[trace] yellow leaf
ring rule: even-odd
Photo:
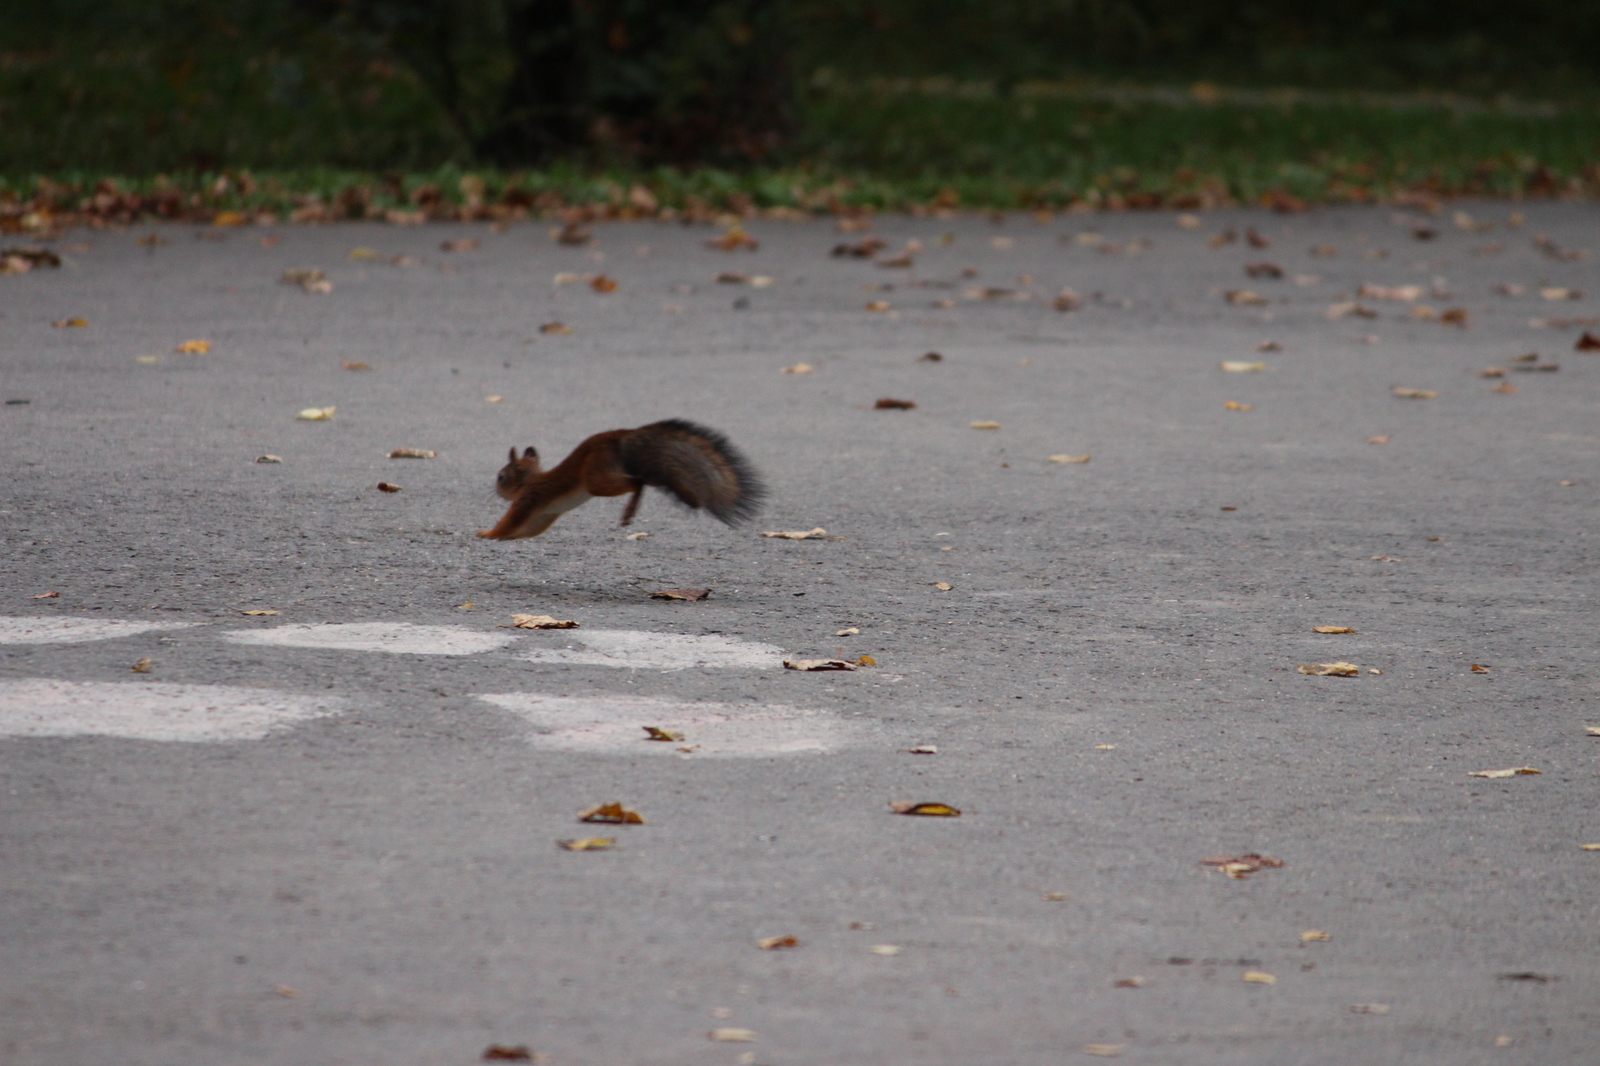
[[[181,343],[174,348],[174,352],[182,354],[204,354],[210,351],[211,341],[203,339],[192,339]]]
[[[388,453],[388,459],[432,459],[437,457],[437,453],[431,450],[412,448],[397,448]]]
[[[569,335],[574,333],[574,329],[558,321],[548,322],[540,326],[540,332],[544,334]]]
[[[779,950],[797,947],[799,943],[798,939],[791,935],[765,937],[757,941],[757,946],[763,950]]]
[[[1541,774],[1543,771],[1530,767],[1524,766],[1512,768],[1469,772],[1468,776],[1496,779],[1510,778],[1516,776]]]
[[[891,310],[891,305],[888,301],[877,300],[870,301],[865,305],[865,309],[869,312],[882,312]]]
[[[579,838],[581,839],[560,840],[556,842],[558,847],[570,851],[583,851],[606,850],[612,847],[615,843],[615,838]]]
[[[248,616],[270,616],[282,613],[277,610],[258,610],[244,610],[239,613]]]
[[[1226,372],[1238,373],[1253,372],[1261,372],[1266,370],[1265,362],[1224,361],[1219,364],[1219,368]]]
[[[947,817],[957,817],[961,814],[960,810],[946,804],[935,802],[922,802],[918,803],[899,801],[888,804],[892,811],[898,814],[918,816]]]
[[[1000,422],[987,420],[969,422],[969,428],[977,430],[999,430],[1001,426]]]
[[[1087,453],[1080,455],[1061,454],[1048,456],[1048,461],[1053,463],[1068,464],[1086,464],[1091,461],[1092,455]]]
[[[1225,402],[1225,408],[1229,410],[1242,411],[1248,411],[1253,410],[1253,405],[1230,400]]]
[[[1313,626],[1313,632],[1321,634],[1352,634],[1356,632],[1353,628],[1344,626],[1326,625]]]
[[[641,726],[647,733],[646,740],[665,742],[678,742],[684,739],[683,733],[663,729],[653,726]]]
[[[1125,1046],[1116,1044],[1086,1044],[1083,1049],[1086,1054],[1104,1057],[1115,1057],[1121,1055]]]
[[[1580,846],[1582,850],[1591,851],[1600,851],[1600,843],[1581,844]]]
[[[247,222],[247,216],[238,211],[226,210],[215,214],[212,220],[213,226],[226,227],[240,226]]]
[[[724,1042],[754,1042],[757,1038],[757,1034],[750,1030],[738,1028],[715,1028],[708,1033],[708,1038],[713,1041]]]
[[[56,328],[80,328],[87,327],[89,323],[86,319],[79,317],[73,317],[53,321],[52,326]]]
[[[1325,942],[1331,940],[1331,934],[1320,930],[1312,929],[1300,933],[1299,938],[1302,942]]]
[[[1241,980],[1248,983],[1268,985],[1272,985],[1276,983],[1276,979],[1274,975],[1261,971],[1250,970],[1244,972],[1241,976]]]
[[[330,407],[310,408],[302,409],[296,416],[297,420],[316,421],[332,420],[337,410],[336,406],[328,406]]]
[[[150,673],[152,666],[153,660],[147,657],[140,659],[133,665],[130,668],[132,672],[143,673]]]
[[[870,655],[863,654],[856,659],[856,665],[864,667],[871,667],[877,665],[876,660]]]
[[[782,368],[782,373],[798,375],[812,373],[815,368],[808,364],[802,362]]]
[[[934,584],[935,588],[941,591],[949,591],[953,589],[953,585],[946,582],[938,582]]]

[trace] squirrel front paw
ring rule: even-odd
[[[476,535],[481,538],[494,538],[494,530],[490,529],[488,530],[480,530],[476,532]]]

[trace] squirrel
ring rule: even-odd
[[[665,489],[691,510],[703,508],[729,526],[752,519],[767,492],[757,472],[720,432],[686,421],[671,419],[637,428],[602,432],[585,439],[555,468],[543,471],[536,449],[527,447],[520,458],[512,446],[509,461],[497,474],[495,493],[512,504],[492,529],[478,531],[478,537],[499,540],[531,538],[542,534],[563,514],[594,498],[633,494],[623,510],[620,526],[631,525],[647,485]]]

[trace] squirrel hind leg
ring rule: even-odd
[[[641,483],[633,492],[628,501],[622,514],[619,526],[627,526],[631,524],[641,503],[645,487]]]

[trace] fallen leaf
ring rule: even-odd
[[[341,368],[348,371],[366,371],[371,369],[368,363],[356,361],[342,361],[340,364]]]
[[[386,493],[396,493],[402,491],[402,487],[386,482],[380,482],[375,486],[378,491]]]
[[[513,614],[511,625],[499,625],[498,628],[547,629],[565,629],[578,628],[581,624],[572,620],[560,620],[548,615],[538,614]]]
[[[79,317],[73,317],[53,321],[52,326],[56,328],[83,328],[89,325],[86,319]]]
[[[1531,767],[1524,766],[1506,769],[1475,771],[1469,772],[1468,776],[1493,779],[1500,779],[1526,775],[1537,775],[1543,772]]]
[[[152,355],[145,355],[141,356],[137,356],[136,361],[143,364],[154,364],[159,362],[159,357]]]
[[[650,598],[668,600],[691,601],[698,601],[708,598],[712,590],[708,588],[695,589],[691,588],[675,588],[658,590],[650,593]]]
[[[1395,287],[1387,287],[1369,284],[1363,284],[1358,291],[1358,295],[1369,298],[1394,301],[1413,302],[1420,298],[1425,291],[1421,286],[1413,285],[1407,285]]]
[[[1387,1015],[1390,1011],[1390,1005],[1377,1003],[1350,1004],[1349,1011],[1356,1014]]]
[[[1231,361],[1224,361],[1219,364],[1219,369],[1232,373],[1261,372],[1265,371],[1266,367],[1265,363],[1261,362]]]
[[[130,668],[132,672],[143,673],[150,673],[153,662],[152,658],[145,657],[138,660]]]
[[[1366,443],[1374,445],[1384,445],[1390,442],[1388,435],[1370,437],[1366,439]]]
[[[610,849],[615,843],[615,838],[579,838],[580,839],[557,840],[557,846],[564,850],[573,851],[593,851]]]
[[[28,598],[42,599],[53,598],[59,598],[61,594],[57,591],[47,591],[47,592],[34,595]]]
[[[741,250],[756,251],[759,247],[759,241],[752,237],[740,227],[734,226],[726,231],[721,237],[704,242],[705,246],[710,249],[731,252]]]
[[[1355,664],[1341,661],[1337,662],[1314,664],[1303,664],[1297,667],[1299,673],[1315,676],[1357,676],[1361,669]]]
[[[553,321],[540,325],[540,332],[544,334],[570,335],[575,332],[573,328],[558,321]]]
[[[915,802],[897,801],[888,803],[890,808],[896,814],[919,816],[948,817],[957,817],[961,814],[960,810],[949,805],[937,802]]]
[[[527,1045],[505,1045],[496,1044],[488,1046],[482,1053],[480,1058],[484,1061],[517,1061],[530,1062],[535,1060],[533,1054]]]
[[[204,354],[210,351],[212,341],[201,339],[192,339],[181,343],[172,350],[176,353],[183,354]]]
[[[479,246],[479,241],[475,238],[468,237],[441,242],[440,249],[446,252],[456,252],[469,251],[475,249]]]
[[[1280,279],[1285,275],[1283,270],[1278,264],[1263,261],[1244,265],[1244,271],[1250,278],[1260,278],[1276,280]]]
[[[1247,853],[1239,856],[1219,856],[1201,860],[1200,864],[1213,867],[1232,879],[1244,879],[1249,875],[1264,869],[1276,869],[1285,867],[1285,862],[1255,853]]]
[[[296,416],[297,420],[314,421],[332,420],[337,410],[335,406],[302,409]]]
[[[953,589],[953,585],[946,582],[936,582],[933,587],[941,591],[949,591]]]
[[[881,944],[870,946],[867,950],[871,953],[882,956],[894,956],[900,954],[902,949],[898,945]]]
[[[1314,626],[1312,631],[1321,634],[1352,634],[1356,632],[1353,628],[1344,626],[1326,625]]]
[[[496,404],[503,401],[503,397],[498,395],[489,395],[484,398],[486,403]]]
[[[1105,1057],[1113,1057],[1120,1056],[1126,1045],[1112,1044],[1086,1044],[1083,1049],[1086,1054]]]
[[[1482,378],[1503,378],[1507,372],[1506,368],[1490,366],[1478,372],[1478,376]]]
[[[647,734],[646,739],[650,741],[671,742],[679,742],[685,739],[684,734],[680,732],[666,730],[653,726],[641,726]]]
[[[1001,426],[1000,422],[987,420],[969,422],[969,428],[977,430],[999,430]]]
[[[803,363],[804,362],[781,368],[782,373],[798,375],[812,373],[815,368],[809,364]]]
[[[1491,392],[1506,394],[1516,394],[1518,391],[1516,387],[1507,381],[1499,384],[1490,389]]]
[[[1576,342],[1574,346],[1575,350],[1582,351],[1600,351],[1600,338],[1590,331],[1585,331]]]
[[[764,937],[756,941],[758,948],[764,950],[778,950],[794,948],[800,946],[797,938],[791,935]]]
[[[1298,935],[1301,942],[1325,942],[1331,940],[1331,935],[1321,930],[1312,929],[1304,931]]]
[[[838,257],[870,258],[887,246],[887,242],[879,238],[873,237],[868,237],[855,244],[841,243],[834,246],[831,252],[831,256]]]
[[[1513,368],[1515,372],[1523,373],[1536,372],[1558,372],[1561,365],[1553,363],[1536,363],[1532,365],[1520,365]]]
[[[1392,394],[1399,398],[1418,399],[1425,400],[1437,398],[1437,391],[1398,386],[1391,389]]]
[[[1590,844],[1586,844],[1580,845],[1581,850],[1592,851],[1600,851],[1600,843],[1592,843]]]
[[[1250,411],[1254,409],[1252,404],[1246,404],[1230,400],[1224,402],[1225,409],[1239,411]]]
[[[567,223],[560,228],[551,230],[551,238],[561,244],[572,246],[580,246],[589,242],[592,238],[591,232],[579,222],[574,221]]]
[[[382,259],[383,255],[375,250],[363,247],[357,247],[347,253],[347,258],[354,260],[375,260]]]
[[[1078,309],[1082,304],[1082,299],[1072,288],[1063,288],[1060,292],[1052,301],[1052,307],[1056,310],[1062,312],[1069,312]]]
[[[474,609],[474,603],[469,599],[458,605],[457,604],[455,609],[462,610],[470,610]]]
[[[1066,464],[1085,464],[1091,461],[1092,456],[1089,452],[1081,455],[1061,454],[1048,456],[1046,460],[1053,463]]]
[[[817,527],[808,531],[765,531],[760,534],[762,537],[794,540],[817,539],[830,539],[823,527]]]
[[[299,996],[299,992],[295,988],[280,984],[274,987],[274,993],[283,998],[293,999]]]
[[[1486,673],[1490,672],[1490,667],[1480,664],[1474,663],[1469,665],[1472,673]]]
[[[884,409],[907,410],[914,409],[917,405],[913,401],[889,398],[879,398],[874,405],[874,409]]]
[[[408,255],[395,255],[390,260],[391,265],[402,268],[408,268],[417,266],[421,264],[421,260],[416,257]]]
[[[618,801],[594,806],[577,815],[579,822],[617,824],[644,824],[644,819],[636,812],[625,808]]]
[[[252,610],[244,610],[240,612],[242,615],[251,616],[271,616],[280,614],[281,612],[277,610],[271,610],[256,609]]]
[[[1353,316],[1365,318],[1376,318],[1379,312],[1354,302],[1343,302],[1332,305],[1323,312],[1324,318],[1330,320],[1336,320],[1348,316]]]
[[[1062,892],[1049,892],[1041,894],[1040,899],[1043,901],[1065,901],[1069,899],[1069,894]]]
[[[1269,985],[1273,985],[1277,982],[1274,975],[1262,971],[1248,970],[1241,974],[1241,980],[1246,983]]]
[[[432,459],[437,457],[437,453],[431,450],[412,448],[397,448],[388,453],[388,459]]]
[[[1539,289],[1542,298],[1548,301],[1575,300],[1582,298],[1583,293],[1579,290],[1562,287],[1551,286]]]
[[[1145,979],[1141,976],[1135,976],[1126,978],[1117,979],[1113,982],[1113,986],[1117,988],[1137,988],[1142,987],[1145,983]]]
[[[589,284],[592,290],[598,293],[608,294],[617,290],[618,284],[615,280],[603,274],[593,277]]]
[[[25,273],[32,269],[41,267],[59,268],[62,262],[57,254],[47,249],[36,247],[12,247],[0,251],[0,273],[9,274]],[[158,243],[169,243],[163,238],[158,238]],[[139,243],[146,243],[142,237]]]
[[[1600,737],[1600,727],[1586,727],[1586,733],[1591,736],[1595,736]]]
[[[908,753],[921,754],[937,754],[938,750],[936,745],[918,745],[908,749]]]
[[[805,672],[844,671],[851,671],[857,668],[856,664],[840,659],[784,659],[783,668]]]
[[[552,284],[556,286],[592,280],[592,276],[581,275],[571,272],[557,272],[552,279]]]
[[[1273,352],[1280,351],[1284,348],[1280,343],[1273,340],[1267,340],[1256,344],[1256,350],[1263,352]]]
[[[876,300],[865,303],[865,310],[869,312],[885,312],[891,310],[892,306],[888,301]]]
[[[1116,750],[1116,745],[1112,744],[1100,744],[1095,746],[1095,750]]]
[[[840,637],[857,635],[860,633],[860,629],[856,627],[851,627],[837,630],[835,635]]]
[[[1270,301],[1251,290],[1228,290],[1223,295],[1228,303],[1235,306],[1264,305]]]
[[[636,532],[625,535],[624,539],[626,540],[635,541],[645,539],[651,535],[647,532]]]
[[[753,275],[748,280],[749,286],[755,288],[766,288],[771,287],[776,283],[774,277],[763,275]]]
[[[724,1042],[754,1042],[757,1038],[757,1034],[751,1030],[739,1028],[715,1028],[708,1033],[708,1038],[713,1041]]]

